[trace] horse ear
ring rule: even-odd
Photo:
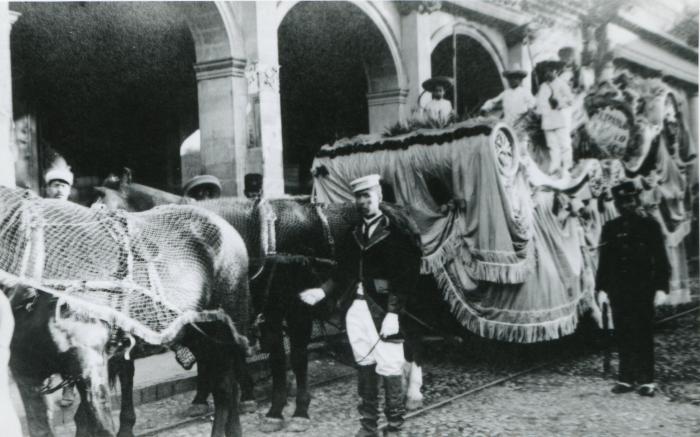
[[[123,192],[132,182],[132,172],[129,167],[124,167],[123,170],[120,180],[120,188]]]

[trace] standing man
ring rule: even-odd
[[[74,176],[70,168],[64,158],[57,153],[50,167],[45,173],[44,178],[46,184],[45,191],[45,198],[68,201],[70,196],[74,180]],[[72,385],[67,385],[62,390],[62,396],[59,402],[61,407],[69,407],[73,404],[75,396]]]
[[[221,184],[217,177],[210,175],[201,175],[191,178],[183,187],[183,194],[184,196],[198,201],[219,198],[221,194]]]
[[[550,159],[549,171],[550,175],[555,173],[560,177],[568,177],[569,171],[573,164],[572,143],[570,132],[570,113],[568,109],[573,103],[573,95],[569,86],[559,75],[563,64],[559,61],[545,61],[540,63],[544,78],[537,94],[537,111],[542,117],[541,126],[544,132]]]
[[[445,99],[445,95],[448,89],[452,88],[452,80],[447,77],[440,76],[430,78],[423,82],[422,86],[424,90],[431,93],[432,98],[422,109],[425,119],[436,122],[442,125],[447,124],[453,112],[452,104],[449,100]]]
[[[490,112],[495,109],[498,104],[502,104],[504,122],[513,127],[515,123],[523,114],[536,107],[536,102],[529,90],[522,86],[523,79],[527,76],[527,72],[521,69],[519,64],[515,63],[510,69],[504,71],[503,75],[508,82],[509,87],[496,97],[485,102],[481,109],[483,112]]]
[[[599,265],[596,280],[596,288],[599,292],[598,299],[599,306],[609,298],[619,349],[619,372],[618,381],[611,391],[617,394],[637,390],[640,395],[653,396],[655,392],[654,377],[653,325],[655,293],[667,292],[671,269],[666,253],[663,236],[660,226],[655,220],[639,213],[638,189],[633,182],[624,182],[612,188],[615,204],[620,216],[604,224],[601,236]]]
[[[378,382],[381,377],[385,388],[385,414],[388,422],[384,436],[397,436],[403,424],[405,411],[402,384],[402,368],[405,362],[400,318],[406,299],[413,291],[419,274],[421,253],[418,242],[412,240],[409,232],[400,228],[396,221],[383,214],[380,205],[382,198],[379,175],[373,174],[354,180],[351,185],[362,220],[349,233],[343,245],[339,246],[339,263],[334,278],[320,288],[307,290],[301,293],[300,299],[311,306],[328,296],[337,297],[341,309],[347,312],[345,318],[348,337],[359,372],[358,379],[358,391],[361,399],[358,408],[361,418],[357,437],[373,437],[378,435]]]

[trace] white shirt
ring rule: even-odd
[[[425,106],[423,110],[426,116],[434,120],[441,121],[446,121],[449,117],[452,112],[452,104],[449,100],[443,99],[437,100],[432,98]]]
[[[542,130],[553,130],[570,127],[570,111],[567,109],[573,104],[573,95],[568,84],[561,79],[561,77],[558,77],[551,82],[543,82],[540,86],[537,96],[537,111],[542,117]],[[552,95],[558,102],[557,109],[552,108],[549,100]]]
[[[502,101],[503,109],[503,117],[505,122],[512,126],[519,117],[530,109],[536,107],[536,100],[529,91],[521,85],[516,88],[510,88],[505,90],[496,97],[487,101],[482,107],[483,110],[490,111],[500,101]]]

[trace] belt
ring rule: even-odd
[[[364,294],[356,294],[355,299],[356,300],[366,300],[366,298]]]

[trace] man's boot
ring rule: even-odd
[[[376,373],[374,364],[368,366],[360,366],[358,374],[358,393],[361,399],[358,408],[361,417],[360,422],[361,426],[355,437],[374,437],[378,436],[378,387],[379,377]]]
[[[405,409],[402,381],[402,376],[398,375],[394,376],[384,376],[385,396],[385,413],[387,420],[387,425],[384,434],[385,437],[398,437],[399,433],[404,421]]]

